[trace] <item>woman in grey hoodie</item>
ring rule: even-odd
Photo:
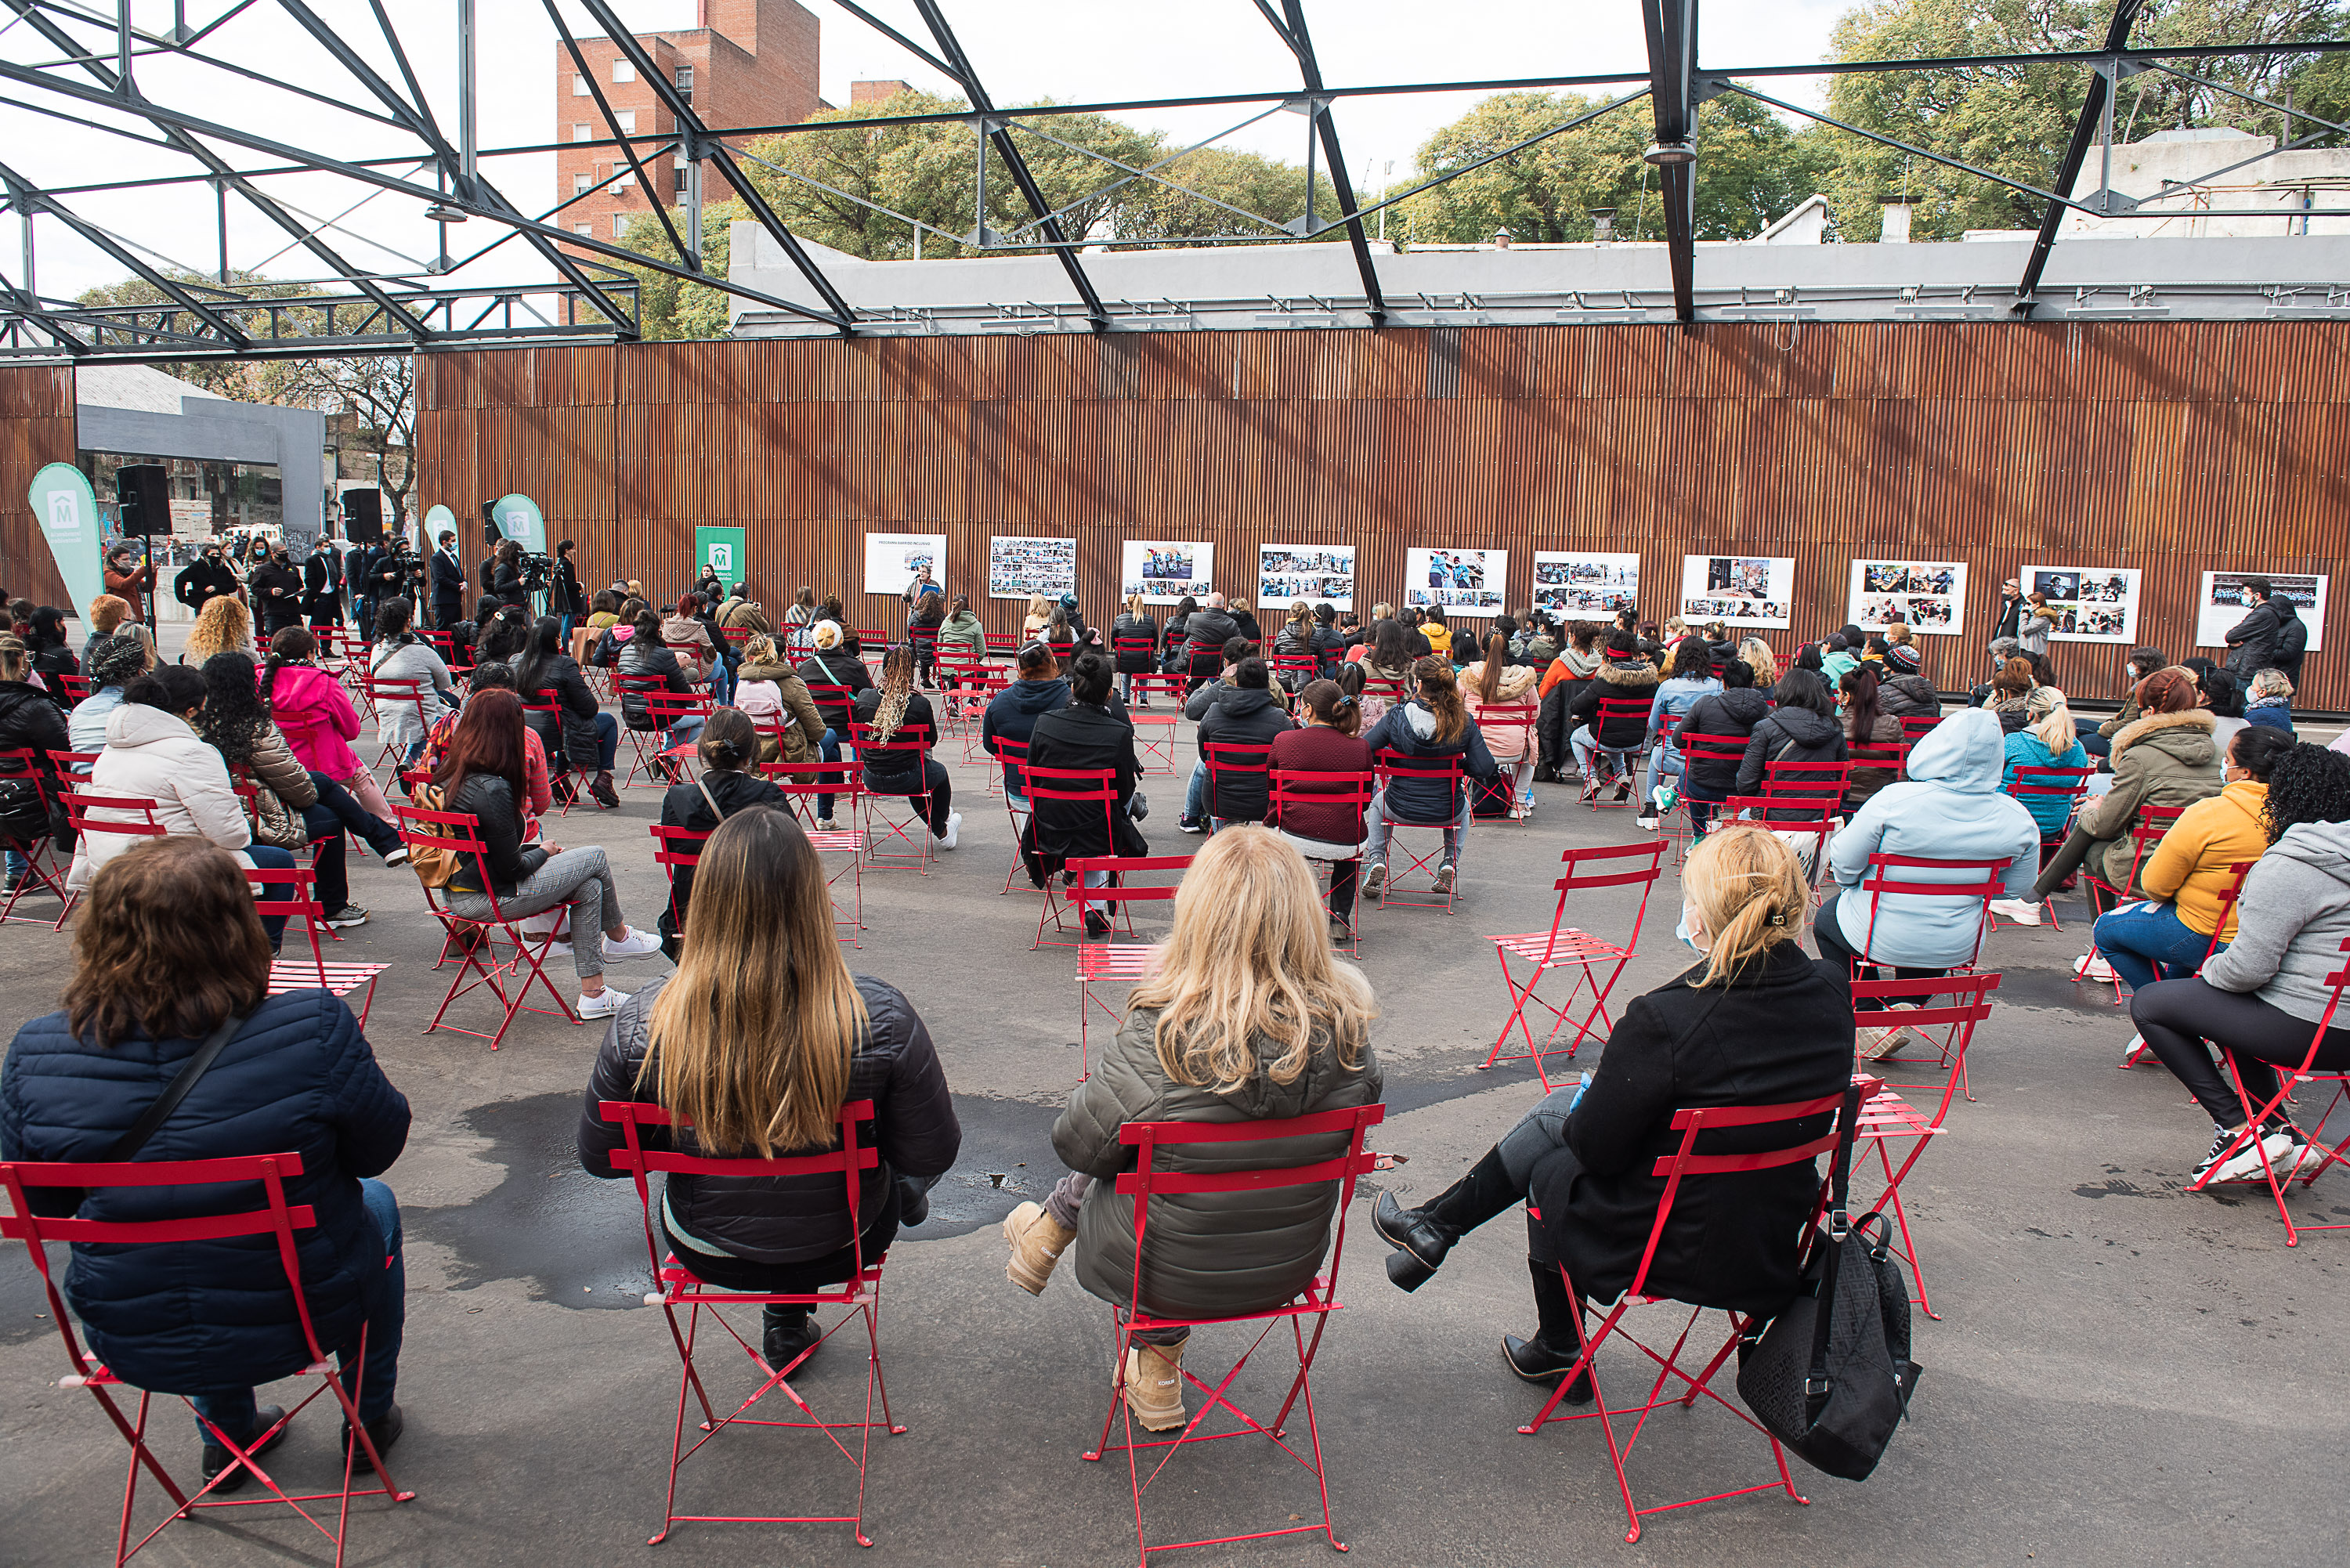
[[[2280,1104],[2277,1064],[2297,1069],[2334,999],[2328,977],[2345,967],[2344,940],[2350,938],[2350,756],[2303,742],[2276,763],[2263,809],[2272,846],[2249,872],[2239,902],[2236,939],[2208,960],[2197,978],[2158,981],[2135,992],[2132,1019],[2149,1047],[2189,1090],[2215,1124],[2212,1145],[2194,1173],[2194,1183],[2262,1180],[2272,1170],[2282,1183],[2317,1155]],[[2350,1068],[2350,1019],[2323,1031],[2314,1065],[2332,1072]],[[2212,1046],[2230,1054],[2245,1094],[2262,1115],[2258,1140],[2251,1137],[2243,1101],[2214,1063]]]

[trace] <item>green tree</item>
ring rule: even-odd
[[[1859,127],[2032,185],[2047,186],[2054,180],[2091,77],[2081,65],[2032,64],[1976,68],[1838,76],[1829,93],[1829,113]],[[1883,0],[1846,14],[1834,32],[1831,56],[1843,61],[2101,48],[2111,7],[2081,0]],[[1918,239],[1955,240],[1965,229],[2037,227],[2044,203],[2039,198],[1865,139],[1831,130],[1821,134],[1837,226],[1847,237],[1866,242],[1878,234],[1878,202],[1903,196],[1917,204],[1911,231]],[[2345,16],[2336,0],[2175,0],[2144,11],[2130,40],[2138,46],[2275,42],[2335,36]],[[2158,71],[2146,71],[2122,81],[2113,107],[2117,143],[2174,127],[2229,126],[2274,135],[2282,116],[2240,97]],[[2189,75],[2273,99],[2293,88],[2297,101],[2333,119],[2350,103],[2350,78],[2334,59],[2317,56],[2242,56],[2182,63]]]
[[[158,369],[218,396],[237,400],[301,404],[302,399],[283,395],[294,373],[279,361],[241,361],[210,358],[195,360],[158,362]],[[169,265],[157,270],[205,305],[230,306],[244,300],[283,301],[316,296],[320,291],[313,286],[276,282],[256,273],[231,269],[225,285],[216,275]],[[176,306],[178,302],[145,278],[134,277],[86,290],[77,296],[77,303],[88,307]],[[276,330],[286,336],[307,336],[326,331],[325,311],[281,312]]]
[[[722,338],[728,334],[733,296],[710,285],[688,281],[662,272],[617,263],[637,281],[640,338],[650,340]],[[701,263],[705,273],[723,278],[729,268],[731,223],[749,217],[748,210],[738,198],[704,203]],[[622,248],[676,265],[681,258],[660,223],[649,216],[631,223],[629,231],[619,243]],[[689,234],[686,216],[681,208],[673,208],[670,215],[681,239]]]
[[[1490,161],[1404,202],[1411,238],[1425,243],[1476,244],[1504,226],[1521,242],[1588,241],[1593,235],[1592,208],[1613,208],[1617,236],[1657,238],[1663,229],[1656,182],[1641,156],[1654,134],[1652,111],[1638,101]],[[1766,107],[1733,95],[1714,99],[1699,111],[1693,229],[1700,240],[1748,238],[1813,192],[1823,172],[1814,140],[1798,135]],[[1415,182],[1472,164],[1595,109],[1599,101],[1571,94],[1519,92],[1492,96],[1436,133],[1420,150]]]

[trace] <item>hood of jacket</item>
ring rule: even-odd
[[[1962,793],[1989,794],[1999,792],[2005,764],[2005,735],[1998,718],[1983,709],[1970,709],[1946,718],[1914,745],[1908,756],[1907,770],[1910,780],[1937,784]]]
[[[1512,665],[1503,667],[1499,679],[1496,703],[1515,704],[1527,701],[1539,681],[1541,671],[1533,666]],[[1464,690],[1476,687],[1482,679],[1482,661],[1465,667],[1461,674],[1461,683]]]
[[[107,742],[109,748],[127,749],[175,742],[202,744],[194,731],[179,717],[143,704],[123,704],[107,717]]]
[[[1769,718],[1790,738],[1806,750],[1831,745],[1839,737],[1840,728],[1835,717],[1817,714],[1807,709],[1789,706],[1771,709]]]
[[[2266,602],[2277,618],[2281,628],[2285,622],[2298,618],[2297,607],[2289,597],[2281,593],[2272,593]]]
[[[1626,687],[1653,687],[1659,681],[1656,668],[1646,658],[1622,662],[1612,659],[1603,659],[1594,672],[1594,678],[1601,682]]]
[[[2296,824],[2272,845],[2268,853],[2324,874],[2340,883],[2350,884],[2350,823],[2323,822]]]
[[[1922,676],[1913,674],[1896,677],[1884,683],[1886,710],[1898,713],[1939,714],[1940,703],[1939,691],[1932,682]]]
[[[786,662],[759,662],[746,661],[739,667],[738,679],[744,681],[781,683],[797,678],[797,670]]]
[[[2141,743],[2155,744],[2191,766],[2210,765],[2215,754],[2211,742],[2216,727],[2215,716],[2207,710],[2196,709],[2173,712],[2146,714],[2122,729],[2113,738],[2111,751],[2116,763],[2127,750]]]
[[[949,616],[944,623],[944,629],[960,633],[980,628],[982,623],[974,612],[968,609],[960,609]]]
[[[1015,711],[1030,714],[1042,714],[1067,705],[1070,701],[1070,682],[1065,678],[1056,677],[1046,680],[1017,680],[1005,687],[1002,694]]]
[[[281,708],[306,708],[318,705],[324,689],[339,685],[336,678],[311,665],[286,665],[279,668],[272,680],[270,689],[273,705]]]
[[[1770,701],[1764,692],[1749,688],[1735,688],[1710,693],[1700,702],[1710,701],[1715,709],[1725,713],[1732,722],[1750,730],[1772,711]]]
[[[1224,716],[1222,722],[1227,724],[1252,720],[1275,705],[1270,690],[1253,688],[1231,687],[1222,691],[1213,706]]]

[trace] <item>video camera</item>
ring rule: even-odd
[[[553,563],[551,557],[541,552],[524,552],[519,556],[518,567],[524,590],[534,593],[545,590],[553,577]],[[484,545],[493,550],[505,540],[495,520],[493,501],[480,503]]]

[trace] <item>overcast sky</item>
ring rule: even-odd
[[[1097,0],[944,0],[944,11],[995,101],[1102,101],[1295,88],[1296,68],[1249,0],[1196,0],[1183,6],[1107,5]],[[1644,70],[1638,6],[1630,0],[1570,5],[1496,0],[1443,6],[1394,0],[1305,0],[1325,79],[1333,87]],[[160,55],[139,60],[135,73],[150,99],[235,129],[336,157],[386,156],[413,146],[405,137],[326,106]],[[549,140],[572,113],[556,97],[554,26],[533,0],[480,0],[480,135],[484,147]],[[270,194],[309,216],[344,225],[328,238],[353,262],[391,270],[416,266],[434,254],[434,228],[407,197],[369,192],[338,177],[304,175],[266,181]],[[45,187],[188,171],[186,158],[17,109],[0,108],[0,161]],[[1820,58],[1846,0],[1719,0],[1705,9],[1700,59],[1713,66],[1794,63]],[[1352,177],[1377,184],[1409,172],[1427,135],[1468,109],[1477,94],[1437,93],[1343,101],[1335,115]],[[209,271],[217,265],[216,213],[209,191],[186,185],[161,192],[77,194],[68,203],[84,218],[182,264]],[[279,7],[263,0],[204,41],[204,51],[351,103],[373,102]],[[846,104],[852,79],[896,78],[946,95],[960,89],[828,0],[805,0],[823,25],[823,96]],[[455,134],[455,0],[390,0],[405,47],[445,129]],[[47,217],[38,220],[38,288],[62,296],[127,275],[120,264]],[[318,265],[270,221],[233,197],[229,204],[229,264],[286,277],[317,275]],[[525,213],[538,214],[554,202],[551,154],[486,161],[483,170]],[[363,0],[312,1],[387,78],[397,75]],[[465,284],[536,280],[546,271],[524,245],[512,241],[458,276]],[[1299,161],[1305,122],[1281,114],[1237,135],[1229,144]],[[618,0],[619,12],[640,32],[693,26],[694,0]],[[1203,139],[1250,111],[1188,110],[1127,117],[1188,140]],[[57,57],[26,23],[0,26],[0,58],[28,65]],[[927,39],[911,0],[874,0],[868,8],[910,36]],[[452,249],[461,256],[495,238],[480,221],[452,228]],[[19,234],[0,234],[0,273],[22,286]],[[139,26],[168,28],[172,0],[133,0]],[[184,0],[192,26],[222,15],[232,0]],[[146,135],[140,121],[59,101],[57,107]],[[575,0],[565,0],[566,21],[581,36],[598,31]],[[265,153],[221,147],[243,169],[272,162]],[[1817,78],[1781,84],[1787,94],[1817,102]],[[9,86],[0,92],[20,101],[45,101],[37,89]]]

